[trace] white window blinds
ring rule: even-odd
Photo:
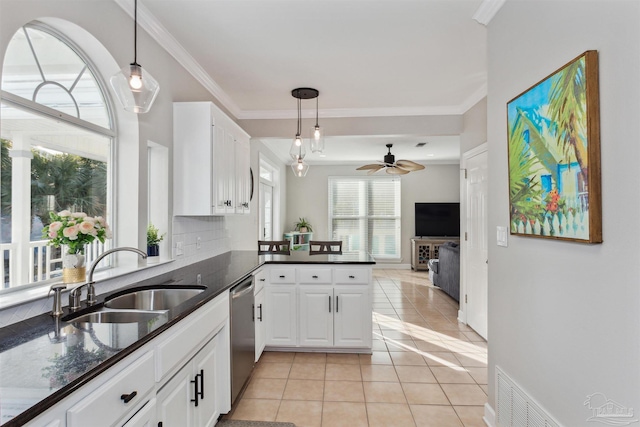
[[[333,240],[341,240],[343,244],[343,251],[367,251],[376,258],[400,258],[400,223],[401,218],[400,203],[400,177],[329,177],[329,234]]]

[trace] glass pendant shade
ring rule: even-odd
[[[303,159],[297,159],[299,160],[295,161],[291,164],[291,168],[293,172],[296,177],[305,177],[309,169],[309,165],[302,160]]]
[[[311,139],[310,137],[311,151],[314,153],[322,153],[324,150],[324,134],[323,129],[317,125],[311,129]]]
[[[138,64],[134,63],[124,67],[117,73],[110,78],[110,83],[115,93],[117,98],[125,110],[140,114],[145,113],[149,111],[159,91],[159,84],[151,75]]]
[[[299,134],[297,134],[291,146],[289,154],[294,161],[301,160],[306,156],[306,149],[303,143],[303,141]]]

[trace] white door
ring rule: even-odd
[[[466,159],[465,168],[467,172],[466,187],[466,225],[467,237],[465,243],[465,287],[466,297],[465,312],[468,325],[484,338],[487,339],[488,285],[488,227],[487,219],[488,163],[488,154],[486,150]]]
[[[335,300],[334,309],[334,345],[337,347],[371,347],[371,305],[369,295],[369,286],[351,285],[336,285],[334,289]]]
[[[259,190],[259,198],[260,210],[259,214],[260,224],[260,240],[273,240],[273,187],[264,183],[260,183]]]
[[[270,285],[265,288],[266,292],[265,314],[266,324],[266,344],[269,346],[297,346],[297,314],[296,285]]]
[[[255,362],[258,362],[259,359],[264,350],[266,343],[266,325],[264,317],[265,307],[264,309],[265,297],[265,290],[261,289],[255,296]]]
[[[194,368],[193,377],[198,386],[198,407],[194,406],[195,412],[195,425],[205,427],[212,427],[216,424],[220,411],[218,403],[217,388],[216,368],[218,361],[217,337],[211,340],[193,359]]]
[[[302,285],[299,289],[300,334],[300,338],[299,345],[307,347],[315,347],[313,346],[328,347],[333,346],[333,311],[336,309],[333,306],[333,291],[332,286],[308,286]]]
[[[194,424],[191,400],[193,396],[192,383],[192,365],[189,363],[184,367],[158,392],[156,406],[157,404],[157,421],[164,426],[193,426]]]

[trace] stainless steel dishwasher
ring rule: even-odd
[[[249,377],[254,366],[255,352],[255,332],[254,299],[254,288],[253,275],[242,282],[235,286],[230,291],[230,296],[231,352],[231,402],[233,404]]]

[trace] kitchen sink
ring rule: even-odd
[[[179,286],[181,287],[161,288],[136,290],[110,298],[108,297],[105,301],[104,306],[109,308],[116,309],[147,310],[169,310],[202,293],[207,288],[199,286]]]
[[[87,323],[135,323],[146,322],[156,318],[161,315],[165,314],[165,311],[147,311],[125,310],[107,310],[103,309],[98,311],[85,314],[75,317],[72,315],[67,317],[67,319],[63,318],[64,321],[76,323],[76,322]]]

